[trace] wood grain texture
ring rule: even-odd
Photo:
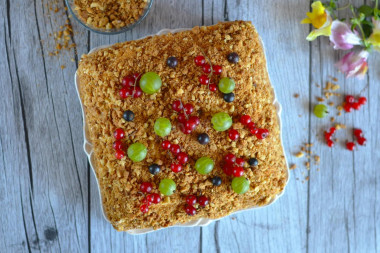
[[[344,54],[333,52],[326,37],[308,44],[305,39],[310,27],[298,24],[310,6],[310,2],[300,0],[267,2],[258,0],[156,0],[148,17],[135,29],[124,34],[109,36],[90,33],[78,24],[67,12],[56,17],[47,7],[48,0],[0,0],[0,74],[0,90],[3,98],[0,102],[0,246],[7,252],[380,252],[380,246],[380,151],[380,102],[380,54],[371,54],[369,62],[370,69],[365,80],[345,79],[332,65]],[[300,168],[293,171],[285,195],[269,207],[237,214],[200,228],[171,228],[145,235],[135,236],[115,231],[103,218],[96,181],[82,148],[82,116],[73,81],[80,55],[97,46],[135,39],[155,33],[164,28],[176,28],[215,24],[221,20],[252,20],[265,44],[269,72],[279,100],[283,107],[283,137],[284,147],[290,164],[297,163]],[[321,97],[330,75],[339,78],[340,93],[364,94],[369,100],[361,111],[336,117],[336,121],[347,125],[348,129],[339,131],[337,136],[340,140],[337,148],[329,149],[323,143],[322,131],[330,126],[329,118],[319,120],[310,113],[317,97]],[[56,46],[50,35],[65,24],[67,18],[73,26],[72,42],[77,46],[54,57],[47,55]],[[311,167],[308,171],[294,155],[305,142],[315,143],[311,151],[321,157],[321,165],[315,165],[310,157]],[[344,141],[352,138],[351,127],[361,127],[370,142],[353,153],[344,149]],[[66,5],[60,0],[56,4],[61,9]],[[355,5],[363,4],[364,0],[354,0]],[[341,102],[343,98],[332,98],[335,103]],[[296,100],[292,95],[296,93],[300,95]]]

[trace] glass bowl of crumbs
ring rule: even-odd
[[[66,4],[76,20],[89,30],[97,33],[110,35],[125,32],[132,29],[136,26],[146,17],[150,10],[154,0],[66,0]]]

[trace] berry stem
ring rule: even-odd
[[[211,69],[210,73],[208,75],[209,80],[210,80],[208,84],[207,85],[208,90],[211,82],[211,80],[213,73],[213,66],[211,61],[205,53],[201,47],[200,50],[204,56],[206,60],[209,64]]]

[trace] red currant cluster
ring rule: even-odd
[[[331,127],[329,131],[330,132],[325,131],[324,136],[328,146],[331,147],[333,147],[334,146],[334,142],[332,140],[332,135],[336,132],[336,128],[335,127]]]
[[[116,153],[115,154],[116,158],[120,160],[121,159],[125,156],[125,153],[123,149],[124,148],[123,144],[121,140],[125,137],[125,133],[123,129],[119,128],[115,130],[114,134],[114,138],[116,139],[114,143],[113,144],[113,148],[114,148]]]
[[[152,204],[157,204],[161,201],[161,197],[159,194],[155,193],[151,193],[144,198],[142,202],[143,203],[140,207],[140,211],[143,213],[147,213],[149,210],[149,206]],[[140,191],[144,193],[149,193],[151,192],[153,187],[151,183],[149,182],[143,182],[140,186]]]
[[[206,63],[205,57],[201,55],[199,55],[194,58],[195,65],[202,67],[202,69],[205,74],[201,75],[199,79],[200,84],[205,85],[207,85],[208,89],[213,92],[217,91],[217,86],[215,83],[211,83],[211,78],[213,74],[217,75],[221,75],[222,71],[222,67],[219,65],[212,65],[211,61],[208,58],[207,60],[210,64]]]
[[[140,77],[141,79],[141,74],[137,73],[135,73],[135,74],[127,76],[123,78],[122,83],[123,88],[120,89],[119,94],[122,99],[124,99],[128,97],[132,97],[137,98],[141,96],[142,95],[142,91],[139,85]]]
[[[357,101],[356,101],[354,96],[350,95],[347,95],[345,98],[344,110],[347,112],[351,112],[353,110],[351,109],[358,110],[359,110],[361,106],[366,104],[367,100],[365,97],[359,97]]]
[[[244,175],[244,170],[245,160],[241,158],[236,158],[236,156],[230,153],[228,153],[224,158],[225,163],[223,167],[223,170],[226,175],[236,177],[240,177]]]
[[[185,152],[181,152],[180,146],[176,144],[171,144],[168,140],[164,140],[161,145],[164,150],[170,150],[171,154],[177,159],[177,163],[172,163],[170,167],[171,170],[176,173],[177,173],[183,170],[182,165],[185,165],[188,161],[188,156]]]
[[[353,133],[356,139],[357,143],[361,146],[365,145],[367,141],[363,134],[362,130],[360,129],[354,129]],[[355,147],[355,143],[353,142],[347,142],[346,144],[346,148],[351,151],[353,151]]]
[[[269,131],[267,129],[257,128],[256,127],[254,122],[252,122],[251,117],[248,115],[242,115],[240,119],[240,121],[244,126],[248,127],[249,131],[259,139],[264,139],[269,135]]]
[[[196,127],[196,126],[200,124],[200,120],[199,117],[195,116],[189,116],[193,113],[194,109],[194,108],[192,104],[188,103],[184,105],[183,104],[181,100],[175,100],[172,104],[172,109],[175,111],[179,113],[178,116],[178,120],[180,123],[179,127],[182,132],[186,134],[190,134]]]
[[[191,216],[195,215],[196,213],[196,208],[193,206],[197,203],[197,201],[200,206],[204,207],[209,204],[209,199],[205,196],[200,196],[197,198],[196,196],[192,195],[188,195],[186,198],[186,203],[187,203],[184,208],[186,213]]]

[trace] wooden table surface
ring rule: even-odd
[[[75,21],[64,8],[64,1],[33,0],[0,0],[0,74],[0,223],[0,252],[7,252],[238,252],[380,252],[380,102],[380,54],[370,55],[368,76],[362,81],[352,79],[346,80],[334,67],[334,63],[344,54],[332,50],[326,37],[309,44],[305,39],[311,27],[299,24],[311,2],[302,0],[265,1],[259,0],[156,0],[148,17],[132,31],[115,36],[106,36],[88,32]],[[73,80],[80,56],[96,46],[135,39],[155,33],[164,28],[178,28],[214,24],[221,20],[250,20],[255,24],[265,44],[271,80],[283,109],[282,119],[284,147],[290,164],[296,163],[299,167],[291,172],[291,178],[282,198],[269,207],[230,216],[206,227],[172,228],[144,235],[134,236],[116,231],[103,219],[96,182],[83,150],[82,118],[80,106]],[[323,142],[322,131],[331,126],[330,117],[318,120],[310,111],[318,96],[322,98],[326,81],[332,80],[330,76],[337,77],[340,88],[337,92],[343,94],[361,94],[368,98],[368,103],[359,111],[337,117],[335,121],[346,125],[347,129],[338,131],[339,144],[331,150]],[[56,45],[51,34],[59,30],[68,17],[75,34],[69,39],[77,45],[70,50],[63,50],[58,56],[48,56]],[[368,145],[350,153],[344,147],[344,141],[352,138],[352,127],[362,127],[368,140]],[[312,157],[295,158],[295,154],[304,143],[313,143],[312,152],[320,156],[320,164],[316,165]],[[49,9],[46,5],[59,7],[59,13]],[[342,102],[343,98],[336,97],[328,101]],[[336,116],[336,109],[331,107],[332,116]],[[303,164],[310,161],[310,171]],[[356,0],[356,6],[365,2]],[[299,93],[298,99],[292,96]]]

